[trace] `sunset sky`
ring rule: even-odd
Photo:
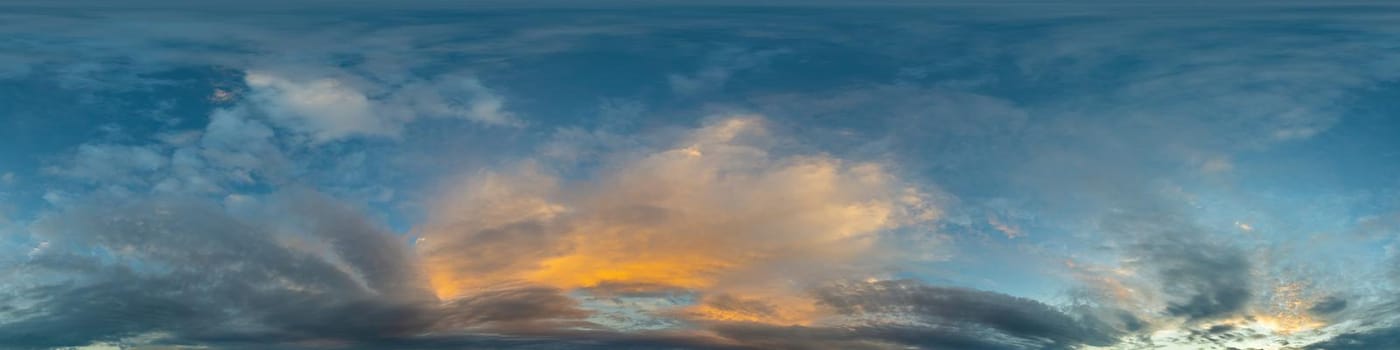
[[[1304,350],[1400,349],[1400,5],[1383,2],[1235,2],[641,1],[63,1],[0,1],[0,349],[1293,349]]]

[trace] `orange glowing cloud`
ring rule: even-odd
[[[744,309],[702,306],[688,310],[695,317],[755,321],[762,318],[797,324],[808,301],[793,300],[780,291],[798,289],[802,284],[845,276],[864,260],[870,259],[880,232],[937,218],[939,214],[926,193],[901,181],[879,164],[847,161],[824,155],[779,156],[763,146],[770,137],[761,118],[734,116],[693,130],[668,147],[606,160],[604,169],[575,180],[551,174],[536,163],[526,163],[511,171],[478,174],[452,188],[435,208],[417,246],[427,274],[439,298],[450,299],[501,283],[528,283],[567,290],[619,286],[649,289],[683,289],[709,295],[726,295],[731,305],[774,305],[782,310]]]

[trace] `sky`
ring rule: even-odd
[[[799,2],[249,1],[16,2],[0,6],[0,349],[1331,349],[1400,349],[1400,23],[1400,7],[1382,2]]]

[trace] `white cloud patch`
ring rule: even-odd
[[[253,90],[255,100],[269,111],[270,116],[280,125],[307,133],[316,142],[324,142],[352,136],[394,136],[400,132],[402,122],[376,112],[371,101],[364,93],[340,80],[328,78],[299,81],[264,72],[249,72],[244,80]]]
[[[477,78],[451,75],[431,80],[414,80],[397,87],[375,86],[350,77],[305,79],[266,71],[248,71],[244,81],[252,88],[251,101],[265,110],[276,124],[308,135],[314,144],[354,137],[398,137],[406,124],[420,117],[439,118],[456,118],[488,125],[507,126],[520,124],[514,115],[506,109],[506,98],[485,87]]]

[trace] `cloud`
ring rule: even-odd
[[[487,125],[502,126],[520,126],[522,122],[515,114],[506,109],[506,98],[483,85],[481,81],[475,77],[456,75],[448,75],[431,80],[410,83],[394,93],[389,102],[398,104],[414,115],[420,117],[455,118],[467,120]]]
[[[306,81],[296,81],[275,75],[256,71],[247,73],[245,81],[252,90],[252,98],[269,110],[269,115],[281,125],[308,133],[315,142],[323,142],[351,136],[385,136],[398,135],[402,123],[393,120],[393,116],[380,115],[373,110],[371,102],[365,94],[336,79],[325,78]]]
[[[130,200],[88,198],[80,204],[38,220],[29,230],[37,241],[51,242],[12,272],[21,274],[26,283],[8,285],[0,291],[11,296],[0,322],[0,343],[23,348],[75,346],[140,337],[154,337],[157,344],[271,343],[316,340],[361,340],[417,334],[436,322],[429,309],[432,298],[416,279],[406,244],[351,211],[316,194],[293,192],[268,198],[270,212],[284,214],[241,218],[206,200],[169,197]]]
[[[829,88],[820,86],[816,92],[763,94],[750,98],[765,114],[781,117],[779,123],[793,118],[794,128],[812,129],[803,125],[812,119],[832,121],[828,128],[815,130],[821,143],[846,146],[839,149],[854,151],[851,157],[893,157],[910,168],[936,170],[942,186],[957,186],[971,178],[979,185],[990,179],[1008,176],[1008,165],[1024,156],[1021,152],[1032,148],[1026,144],[1039,138],[1034,136],[1037,123],[1026,108],[1006,99],[941,87],[926,87],[913,84],[881,84],[870,86]],[[881,118],[857,119],[850,116],[876,115]]]
[[[96,142],[78,145],[75,152],[60,159],[45,169],[49,173],[76,180],[89,187],[104,188],[112,192],[133,192],[137,194],[152,191],[170,194],[210,194],[223,193],[236,186],[258,184],[278,184],[284,182],[292,170],[287,151],[271,127],[250,117],[246,109],[236,108],[216,109],[210,115],[208,124],[202,129],[166,136],[163,141],[134,145],[127,145]]]
[[[1325,315],[1337,313],[1347,308],[1348,304],[1347,300],[1335,297],[1336,296],[1330,296],[1318,301],[1308,308],[1307,311],[1315,315]]]
[[[751,51],[734,48],[725,48],[709,54],[703,66],[693,74],[686,75],[680,74],[672,74],[667,76],[667,80],[672,90],[680,95],[693,95],[712,91],[724,87],[734,74],[746,70],[754,69],[764,66],[776,56],[789,53],[786,49],[775,49]]]
[[[869,254],[884,231],[937,219],[939,211],[924,192],[903,182],[878,164],[847,161],[821,155],[784,155],[772,153],[765,143],[771,140],[763,119],[752,117],[721,118],[684,134],[660,148],[603,158],[606,165],[591,173],[566,176],[550,174],[539,164],[526,163],[512,172],[480,173],[449,189],[421,230],[418,248],[437,294],[444,298],[468,296],[472,290],[502,283],[529,283],[563,289],[607,288],[627,292],[674,289],[721,293],[725,292],[781,298],[784,292],[815,282],[870,270],[879,259]]]
[[[799,17],[783,10],[604,14],[512,9],[462,22],[454,12],[386,17],[253,11],[115,12],[64,6],[59,11],[24,7],[3,16],[0,80],[16,83],[21,114],[50,107],[25,98],[76,95],[94,111],[123,116],[166,93],[152,87],[208,84],[185,70],[226,69],[240,81],[197,87],[198,108],[216,108],[204,128],[121,121],[136,139],[159,127],[160,144],[119,138],[71,141],[55,158],[25,149],[17,157],[43,156],[56,180],[15,169],[23,184],[5,202],[43,195],[58,211],[34,226],[34,240],[6,239],[24,277],[0,312],[0,339],[43,347],[147,337],[224,347],[658,347],[662,346],[1031,348],[1105,344],[1107,337],[1178,331],[1191,344],[1272,336],[1249,325],[1269,323],[1273,308],[1339,323],[1325,332],[1349,332],[1327,345],[1375,348],[1393,343],[1389,316],[1358,317],[1376,288],[1356,287],[1341,300],[1269,292],[1269,281],[1291,258],[1304,267],[1330,264],[1323,259],[1263,257],[1285,240],[1365,263],[1370,242],[1320,249],[1312,238],[1278,240],[1286,225],[1252,214],[1235,230],[1216,233],[1208,200],[1161,198],[1147,188],[1202,185],[1180,182],[1221,181],[1201,187],[1219,196],[1264,191],[1278,204],[1300,194],[1275,189],[1270,177],[1308,179],[1313,171],[1261,171],[1260,163],[1290,162],[1331,142],[1370,146],[1349,136],[1345,112],[1372,107],[1358,100],[1400,74],[1384,39],[1395,37],[1386,13],[1371,7],[1341,7],[1320,11],[1267,7],[1175,9],[1194,16],[1158,16],[1121,7],[985,8],[983,19],[942,18],[907,7],[850,17],[809,8]],[[559,127],[553,148],[510,166],[495,166],[562,120],[524,118],[535,101],[550,113],[580,110],[568,101],[618,97],[622,93],[652,114],[686,117],[690,104],[753,104],[768,117],[713,120],[696,129],[656,129],[686,121],[613,122],[614,134]],[[408,157],[454,170],[467,159],[494,167],[470,170],[430,207],[413,247],[358,214],[333,209],[305,194],[257,194],[302,185],[384,198],[376,215],[419,206],[416,183],[443,174],[402,169]],[[821,289],[823,281],[912,275],[1043,297],[1059,286],[1054,264],[997,276],[933,277],[920,270],[960,270],[959,262],[989,269],[1012,269],[1062,255],[1083,266],[1097,302],[1129,311],[1061,309],[999,293],[889,282]],[[412,143],[428,138],[476,140],[481,135],[437,128],[446,119],[470,126],[541,127],[513,130],[507,143],[471,143],[485,155],[459,158],[462,143]],[[787,47],[780,50],[720,49],[690,67],[666,66],[693,52],[675,49],[698,42],[705,47]],[[529,77],[620,66],[608,83]],[[923,234],[939,236],[927,256],[954,260],[912,264],[903,253]],[[1248,212],[1291,212],[1331,233],[1331,217],[1280,205],[1249,207]],[[924,177],[954,190],[967,210],[934,204]],[[971,242],[955,230],[965,226],[998,229],[1016,240]],[[618,314],[636,318],[647,330],[605,320]],[[983,259],[999,247],[1017,253],[1002,261]],[[545,100],[516,94],[528,91],[563,92]],[[399,227],[421,224],[411,215],[387,220]],[[1336,152],[1339,165],[1367,152]],[[758,70],[772,70],[762,81],[741,81]],[[1004,198],[1018,208],[1007,212],[994,203]],[[642,108],[620,108],[629,120]],[[659,327],[685,335],[648,333]]]
[[[1246,311],[1253,295],[1251,265],[1243,251],[1218,241],[1184,215],[1170,202],[1155,203],[1151,200],[1142,200],[1134,206],[1107,213],[1100,226],[1106,231],[1126,238],[1126,254],[1132,258],[1131,266],[1152,272],[1159,291],[1167,297],[1164,313],[1183,318],[1192,322],[1230,317]]]
[[[450,300],[444,307],[445,318],[439,323],[438,327],[451,330],[457,330],[486,327],[496,331],[506,330],[519,331],[546,331],[569,327],[583,327],[596,328],[581,320],[591,313],[579,308],[579,302],[555,288],[535,286],[518,286],[504,285],[481,291],[474,291],[471,296]]]
[[[125,184],[142,181],[140,175],[155,172],[168,166],[168,161],[154,149],[148,147],[110,144],[85,144],[80,146],[67,164],[49,168],[49,173],[75,178],[91,183]]]
[[[270,126],[249,116],[246,109],[215,109],[196,144],[187,145],[173,151],[171,155],[174,173],[173,178],[159,184],[159,189],[171,190],[192,189],[217,192],[229,184],[249,184],[262,181],[277,183],[285,174],[289,165],[285,149]]]
[[[1217,14],[1231,19],[1209,16],[1157,21],[1138,21],[1150,15],[1101,8],[1091,11],[1106,15],[1103,21],[1072,22],[1037,34],[1043,39],[1007,47],[1025,75],[1053,81],[1102,72],[1102,84],[1091,88],[1110,92],[1100,98],[1077,99],[1070,103],[1079,108],[1105,108],[1096,112],[1152,126],[1170,119],[1173,134],[1192,138],[1199,148],[1219,150],[1261,149],[1275,144],[1305,140],[1324,133],[1342,121],[1356,89],[1364,89],[1400,75],[1400,61],[1366,59],[1388,48],[1371,38],[1394,36],[1396,32],[1385,22],[1387,14],[1372,18],[1359,12],[1299,15],[1304,8],[1285,6],[1253,6],[1232,10],[1221,10]],[[1227,24],[1248,21],[1268,26],[1317,29],[1268,32]],[[1144,64],[1130,69],[1103,69],[1125,60],[1140,61]],[[1342,51],[1342,55],[1323,53]],[[1330,51],[1315,51],[1326,46]]]
[[[941,212],[927,192],[902,181],[883,165],[814,155],[783,154],[762,118],[747,116],[719,118],[694,129],[682,130],[655,147],[602,155],[597,170],[567,175],[528,161],[507,172],[473,174],[438,201],[414,245],[333,198],[308,190],[284,189],[267,195],[219,195],[171,190],[195,177],[261,172],[271,155],[283,155],[274,130],[236,108],[216,111],[203,132],[147,146],[163,166],[135,174],[155,185],[149,193],[122,197],[101,191],[77,195],[28,226],[28,241],[36,244],[26,260],[5,272],[27,282],[0,288],[11,300],[0,313],[0,343],[32,348],[131,343],[229,347],[342,345],[352,347],[390,344],[406,348],[562,344],[609,347],[755,347],[740,338],[725,342],[697,330],[626,332],[593,321],[603,310],[586,308],[585,298],[657,298],[675,292],[703,299],[634,310],[652,317],[724,327],[729,323],[810,324],[834,314],[809,289],[833,280],[882,272],[890,259],[872,255],[886,231],[935,221]],[[513,335],[499,340],[488,334]]]
[[[856,348],[889,349],[913,347],[932,349],[1071,349],[1086,345],[1101,346],[1115,345],[1129,323],[1138,322],[1130,316],[1104,321],[1087,314],[1068,313],[1038,302],[997,293],[960,288],[931,286],[912,281],[857,282],[829,285],[815,291],[820,304],[833,308],[839,317],[823,325],[786,327],[757,323],[730,323],[713,326],[719,334],[749,346],[768,348],[798,349],[809,348]]]
[[[347,76],[340,78],[295,78],[265,71],[249,71],[244,78],[251,91],[250,101],[266,111],[278,125],[307,134],[314,144],[354,137],[398,137],[407,123],[419,118],[458,118],[488,125],[509,126],[520,124],[515,116],[505,109],[505,99],[472,77],[446,76],[431,80],[412,80],[401,86],[377,93],[388,97],[375,97],[359,79]]]
[[[1337,335],[1326,340],[1306,345],[1303,349],[1314,350],[1350,350],[1400,348],[1400,327],[1390,326],[1367,330],[1349,332]]]
[[[1201,320],[1221,317],[1243,311],[1252,294],[1249,288],[1248,262],[1238,253],[1230,250],[1200,245],[1151,246],[1152,257],[1163,258],[1159,263],[1167,266],[1154,267],[1161,276],[1161,282],[1168,294],[1183,295],[1185,300],[1171,301],[1165,311],[1174,316],[1182,316],[1190,320]]]

